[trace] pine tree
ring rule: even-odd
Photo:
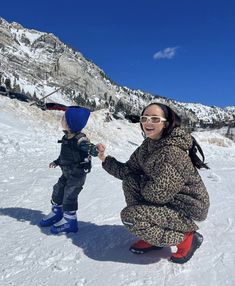
[[[11,90],[11,81],[8,77],[6,80],[5,78],[5,84],[7,89]]]

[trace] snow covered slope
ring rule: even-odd
[[[193,126],[197,125],[202,127],[206,126],[215,127],[234,124],[235,118],[235,101],[233,106],[225,108],[211,107],[196,103],[182,103],[163,97],[139,90],[133,90],[127,87],[121,86],[115,83],[115,79],[111,79],[96,65],[84,57],[80,52],[73,49],[61,41],[59,38],[52,34],[25,28],[19,24],[14,22],[10,23],[0,17],[0,85],[7,85],[8,89],[17,92],[25,93],[29,96],[39,99],[48,94],[55,92],[45,100],[70,105],[78,104],[82,106],[86,106],[94,110],[110,107],[111,111],[116,113],[140,115],[143,107],[153,100],[167,104],[176,109],[183,119],[183,121],[190,122]],[[66,88],[59,90],[57,89],[67,84]]]
[[[200,231],[204,236],[204,242],[191,260],[186,265],[176,265],[169,262],[170,248],[144,255],[134,255],[128,251],[128,247],[136,238],[124,229],[121,223],[119,213],[125,205],[120,181],[108,175],[102,168],[98,159],[94,159],[92,171],[79,198],[79,233],[56,236],[50,234],[49,229],[42,229],[37,225],[43,215],[49,211],[51,190],[60,175],[60,169],[48,169],[48,164],[57,157],[60,147],[57,141],[61,136],[60,119],[63,112],[55,111],[42,111],[34,106],[4,97],[0,97],[0,235],[0,262],[1,268],[0,285],[24,286],[63,285],[78,286],[151,286],[155,285],[176,286],[208,286],[235,285],[234,267],[235,263],[235,195],[235,146],[233,142],[225,138],[218,132],[202,132],[194,134],[203,147],[210,170],[202,170],[201,174],[210,194],[211,206],[207,221],[201,223]],[[107,152],[124,162],[142,141],[139,125],[122,120],[104,122],[105,110],[93,112],[86,131],[94,143],[102,142],[107,145]]]

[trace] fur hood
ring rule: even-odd
[[[155,140],[148,138],[145,139],[147,146],[148,144],[148,149],[150,152],[157,149],[167,146],[175,146],[185,151],[189,150],[192,146],[193,140],[191,135],[183,129],[179,127],[178,127],[174,129],[171,134],[166,137],[159,140]]]

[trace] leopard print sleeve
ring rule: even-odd
[[[120,162],[116,159],[114,157],[108,156],[107,156],[105,160],[102,164],[102,167],[111,175],[119,179],[123,180],[123,179],[125,175],[128,171],[128,168],[125,163]]]
[[[107,156],[105,160],[102,164],[102,167],[110,174],[117,178],[122,180],[130,173],[138,173],[139,166],[137,157],[136,153],[138,152],[138,148],[131,156],[129,160],[125,163],[123,163],[119,161],[113,157],[109,156]]]

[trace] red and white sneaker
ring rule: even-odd
[[[149,251],[156,250],[160,250],[164,247],[160,247],[152,245],[147,242],[146,242],[143,240],[139,240],[133,244],[129,249],[132,253],[139,254],[143,254]]]
[[[190,233],[186,233],[184,239],[181,243],[177,245],[177,252],[172,254],[172,255],[169,260],[172,262],[182,264],[187,262],[193,255],[197,248],[199,248],[203,241],[203,237],[200,233],[194,232],[188,232]]]

